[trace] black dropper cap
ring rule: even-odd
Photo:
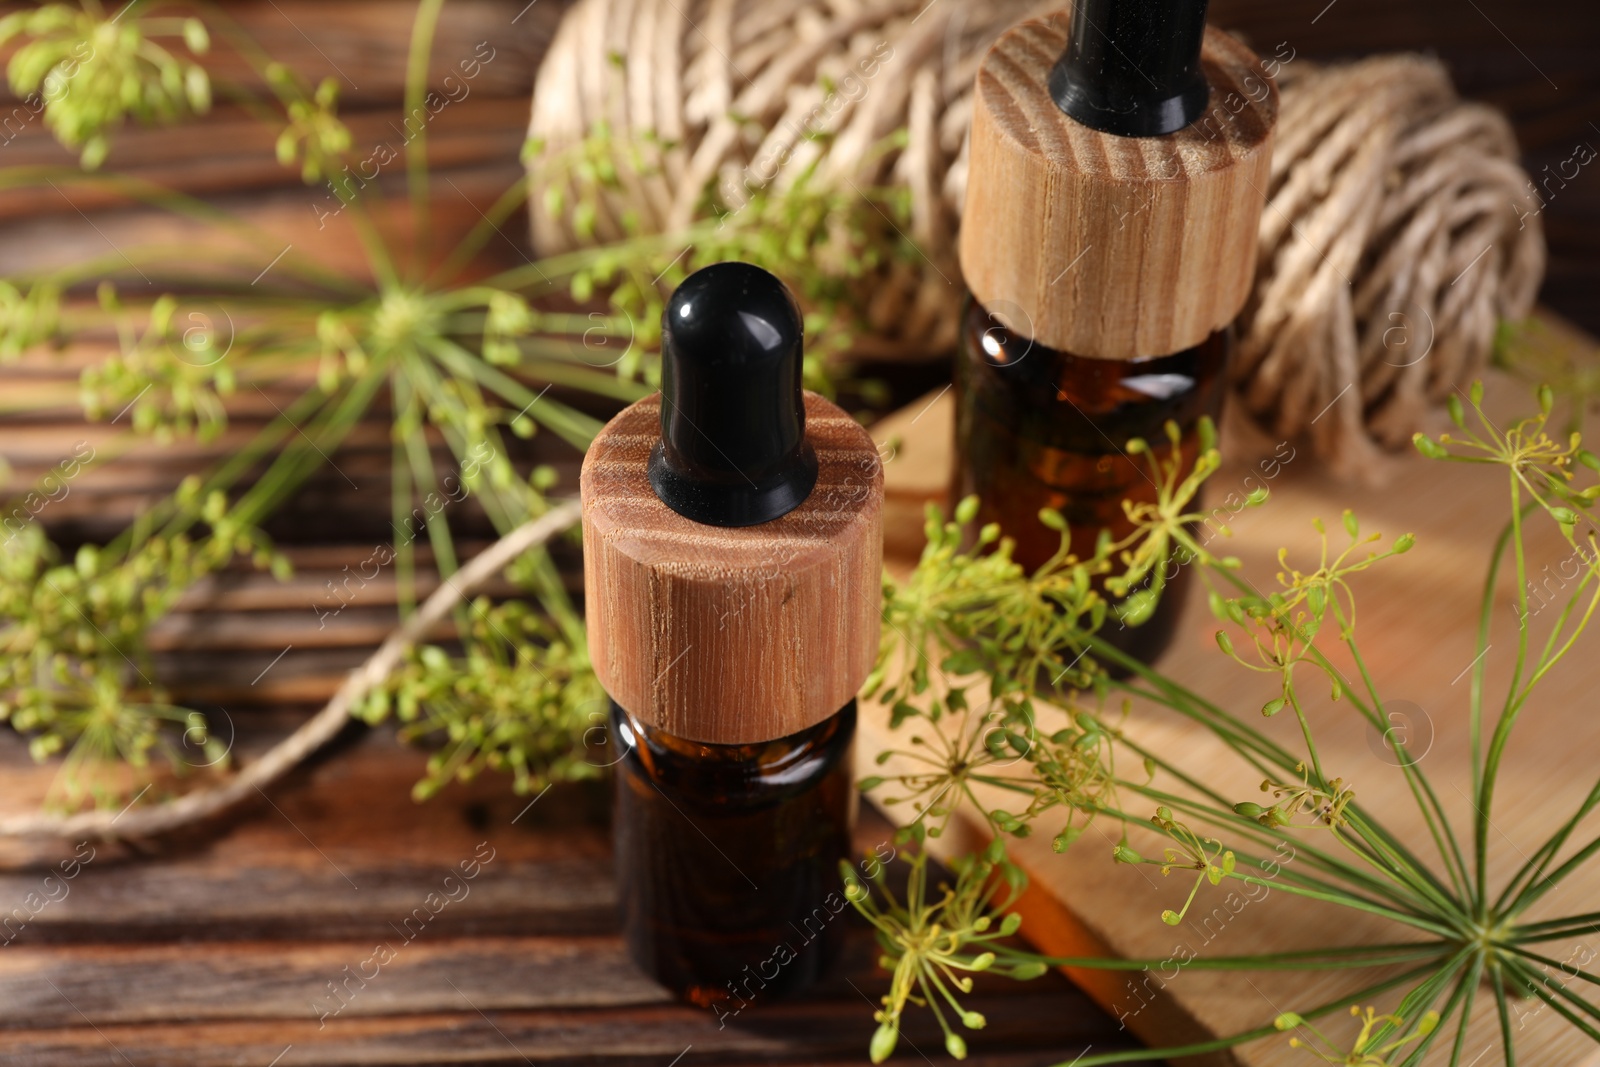
[[[806,499],[817,481],[817,459],[806,440],[802,382],[803,324],[792,295],[774,275],[747,263],[724,262],[696,271],[675,290],[664,311],[660,441],[649,456],[649,478],[658,497],[676,512],[699,523],[729,527],[755,525],[783,516]]]
[[[1199,62],[1208,0],[1074,0],[1067,48],[1050,73],[1048,86],[1055,103],[1075,121],[1097,130],[1123,136],[1155,136],[1174,132],[1196,121],[1207,105],[1209,89]]]

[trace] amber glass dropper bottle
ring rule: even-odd
[[[1156,499],[1145,458],[1129,458],[1125,442],[1139,436],[1167,453],[1164,424],[1177,422],[1186,463],[1195,460],[1199,419],[1220,414],[1234,319],[1248,296],[1254,268],[1257,227],[1268,182],[1277,91],[1254,54],[1226,34],[1205,27],[1206,0],[1075,0],[1071,12],[1023,23],[1003,34],[982,60],[976,75],[968,183],[960,239],[961,265],[972,296],[964,312],[957,376],[957,492],[981,496],[980,522],[996,521],[1016,541],[1015,559],[1033,570],[1058,551],[1059,534],[1038,522],[1040,509],[1057,509],[1071,526],[1073,552],[1088,557],[1103,529],[1119,539],[1130,532],[1122,501]],[[1153,660],[1171,639],[1187,575],[1174,560],[1161,571],[1162,597],[1154,616],[1131,628],[1112,618],[1101,633],[1138,659]]]
[[[724,1017],[811,982],[829,959],[846,922],[837,864],[848,855],[856,802],[851,762],[857,691],[875,660],[880,622],[882,475],[869,435],[838,407],[801,388],[802,331],[799,311],[778,279],[748,264],[723,262],[694,273],[672,294],[663,317],[663,391],[624,410],[602,430],[585,457],[581,476],[589,643],[596,673],[611,698],[611,741],[617,746],[614,842],[625,936],[634,962],[663,985]]]

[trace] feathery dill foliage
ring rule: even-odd
[[[197,580],[242,558],[287,578],[288,566],[260,526],[327,461],[376,401],[392,406],[393,562],[403,611],[415,609],[415,541],[425,537],[447,578],[459,562],[429,441],[444,441],[460,467],[460,481],[501,533],[545,512],[556,486],[550,470],[520,473],[510,459],[510,439],[549,433],[581,450],[601,424],[562,397],[587,393],[621,405],[652,390],[660,370],[656,355],[663,299],[691,270],[725,258],[748,259],[776,271],[810,300],[814,356],[839,347],[863,312],[857,281],[884,256],[901,254],[891,219],[905,220],[903,194],[884,189],[838,192],[807,176],[782,190],[758,190],[737,212],[707,202],[704,214],[679,234],[642,233],[469,281],[462,278],[479,252],[527,198],[527,182],[514,183],[454,247],[437,249],[430,225],[425,126],[410,132],[404,148],[409,236],[392,246],[382,224],[394,207],[353,177],[358,150],[339,114],[332,80],[312,87],[266,53],[218,7],[204,19],[160,17],[158,4],[48,3],[0,18],[0,41],[15,45],[8,72],[13,92],[37,95],[44,122],[82,166],[0,168],[6,186],[112,191],[206,227],[226,240],[119,248],[114,254],[0,280],[0,360],[85,338],[116,336],[117,352],[83,370],[78,392],[86,418],[115,421],[120,434],[84,466],[108,464],[130,444],[216,439],[227,427],[229,398],[261,391],[277,396],[280,416],[219,464],[185,481],[109,542],[64,558],[35,520],[0,553],[0,718],[29,736],[40,759],[66,751],[56,802],[120,804],[105,763],[143,765],[153,755],[205,742],[204,716],[175,706],[156,672],[145,635]],[[418,795],[485,768],[508,770],[520,791],[582,776],[596,690],[575,608],[542,548],[510,570],[519,596],[505,605],[468,604],[456,613],[460,649],[425,648],[358,712],[374,722],[395,713],[408,734],[442,746]],[[114,172],[116,131],[128,120],[174,122],[204,110],[214,90],[240,103],[274,133],[276,160],[326,195],[318,216],[347,225],[364,251],[372,283],[334,273],[281,238],[181,192]],[[602,128],[560,153],[530,143],[526,153],[573,177],[561,207],[581,223],[631,176],[654,174],[668,144],[647,138],[626,143]],[[201,55],[215,35],[253,68],[254,83],[212,85],[211,74],[156,42],[170,35]],[[420,0],[406,80],[406,113],[418,113],[442,0]],[[560,297],[586,304],[585,313],[546,310]],[[820,358],[808,363],[808,385],[826,388]]]
[[[103,9],[98,0],[88,0],[81,9],[65,4],[47,4],[15,11],[0,19],[0,46],[22,38],[6,68],[10,88],[20,96],[43,98],[45,122],[63,145],[80,151],[82,167],[92,170],[104,163],[114,129],[129,117],[147,122],[170,121],[210,109],[211,84],[203,68],[156,43],[159,38],[179,38],[192,56],[207,53],[211,40],[204,24],[195,17],[158,17],[152,14],[161,4],[146,4],[126,18],[128,7],[114,14]]]
[[[908,1002],[933,1008],[955,1056],[966,1051],[944,1008],[966,1027],[983,1024],[957,1000],[979,970],[1030,976],[1051,965],[1138,971],[1161,960],[1051,959],[995,940],[1018,927],[1008,909],[1022,877],[1004,858],[1003,840],[1043,829],[1065,850],[1092,820],[1112,842],[1111,860],[1184,876],[1188,896],[1160,919],[1174,925],[1210,886],[1260,885],[1378,917],[1395,926],[1389,943],[1188,960],[1189,970],[1372,970],[1372,981],[1352,994],[1280,1014],[1245,1032],[1177,1048],[1081,1056],[1077,1066],[1210,1052],[1261,1039],[1283,1039],[1329,1063],[1388,1067],[1463,1060],[1467,1021],[1479,997],[1492,998],[1508,1063],[1515,1063],[1514,999],[1534,999],[1590,1038],[1600,1042],[1600,1009],[1572,988],[1573,979],[1600,985],[1589,961],[1546,948],[1600,930],[1597,912],[1531,921],[1527,911],[1600,851],[1600,838],[1574,845],[1572,838],[1600,801],[1600,780],[1545,842],[1528,842],[1520,867],[1492,868],[1487,843],[1504,755],[1540,681],[1573,649],[1600,600],[1594,511],[1600,485],[1576,483],[1600,466],[1575,433],[1558,439],[1547,433],[1554,394],[1541,387],[1538,414],[1500,429],[1483,413],[1481,385],[1465,404],[1452,399],[1448,410],[1459,432],[1415,443],[1432,460],[1500,467],[1508,483],[1510,519],[1488,562],[1471,678],[1469,720],[1474,816],[1465,827],[1450,822],[1424,769],[1388,727],[1355,634],[1356,577],[1413,548],[1410,534],[1382,546],[1348,511],[1332,534],[1317,524],[1323,549],[1308,568],[1281,554],[1276,588],[1258,593],[1229,561],[1209,556],[1182,527],[1195,484],[1215,467],[1207,450],[1194,477],[1181,483],[1159,462],[1160,504],[1130,510],[1140,529],[1121,545],[1102,542],[1090,560],[1060,555],[1031,576],[1011,562],[1001,531],[986,529],[964,550],[961,527],[975,512],[966,501],[949,524],[932,515],[922,562],[904,585],[887,585],[884,649],[873,683],[908,742],[880,757],[893,771],[861,783],[891,803],[911,803],[916,815],[903,840],[937,836],[958,804],[970,805],[996,836],[986,853],[957,863],[954,884],[930,887],[925,855],[914,855],[903,901],[845,872],[851,899],[874,925],[893,979],[870,1051],[875,1062],[890,1054]],[[1274,695],[1260,707],[1225,708],[1114,649],[1100,633],[1111,613],[1094,582],[1151,572],[1143,551],[1166,544],[1206,579],[1221,652],[1272,681]],[[1428,832],[1416,840],[1401,840],[1322,757],[1302,702],[1306,685],[1321,687],[1390,741]],[[1209,731],[1259,776],[1255,781],[1213,780],[1144,748],[1123,728],[1134,699],[1167,708]],[[1552,633],[1539,645],[1531,639],[1525,536],[1531,523],[1553,523],[1587,567],[1568,588]],[[1509,557],[1516,571],[1518,619],[1514,635],[1491,634],[1496,578]],[[1483,653],[1492,641],[1513,641],[1518,651],[1502,696],[1489,696]],[[1295,717],[1297,743],[1280,745],[1251,721],[1281,714]],[[1160,857],[1143,857],[1129,845],[1128,827],[1150,827],[1166,839]],[[1316,1022],[1348,1010],[1359,1030],[1343,1045]],[[1326,658],[1317,641],[1344,644],[1355,669],[1350,677]],[[1399,1000],[1387,1014],[1365,1005],[1386,994]],[[1045,691],[1061,712],[1035,707],[1035,691]],[[1292,848],[1293,866],[1273,861]]]

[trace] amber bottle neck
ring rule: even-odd
[[[642,722],[612,700],[612,741],[619,749],[617,756],[636,760],[652,779],[662,782],[670,780],[703,792],[733,796],[764,785],[781,790],[789,786],[803,787],[831,771],[846,754],[854,737],[857,717],[857,702],[852,699],[834,715],[798,733],[764,742],[731,745],[713,744],[680,738]]]

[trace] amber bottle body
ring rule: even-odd
[[[976,493],[981,499],[979,522],[996,522],[1015,542],[1014,558],[1031,570],[1043,564],[1059,549],[1060,535],[1037,519],[1041,508],[1058,509],[1069,523],[1074,554],[1089,557],[1102,528],[1118,539],[1132,531],[1121,501],[1157,499],[1146,457],[1130,457],[1124,449],[1129,438],[1144,438],[1165,458],[1171,451],[1163,426],[1170,419],[1179,425],[1185,470],[1191,468],[1198,454],[1198,425],[1202,416],[1219,417],[1232,341],[1231,328],[1215,332],[1197,346],[1169,355],[1123,361],[1094,358],[1048,348],[1011,329],[976,300],[966,301],[957,371],[957,497]],[[1168,566],[1169,579],[1156,613],[1138,627],[1109,620],[1101,634],[1140,661],[1152,661],[1170,642],[1189,581],[1185,568]]]
[[[760,744],[718,745],[686,741],[640,723],[613,701],[611,707],[612,740],[617,746],[614,843],[625,936],[632,956],[641,969],[688,1001],[717,1008],[720,1016],[798,989],[812,982],[835,954],[846,923],[838,863],[847,857],[857,801],[851,773],[857,705],[853,700],[835,715],[795,735]]]

